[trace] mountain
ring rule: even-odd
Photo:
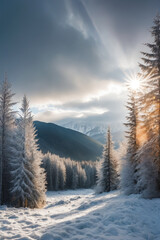
[[[98,121],[93,122],[93,121],[91,122],[83,120],[77,120],[77,118],[74,122],[74,120],[70,121],[63,121],[59,122],[60,125],[64,127],[69,128],[87,135],[88,136],[101,143],[101,144],[105,144],[106,140],[106,135],[108,124],[107,124],[103,122],[96,122]],[[124,129],[119,127],[121,126],[119,124],[115,124],[115,126],[113,123],[109,125],[111,125],[112,137],[115,144],[115,148],[117,148],[119,146],[119,142],[123,141],[124,137]]]
[[[40,148],[44,154],[45,153],[50,152],[66,158],[69,157],[74,160],[80,161],[85,160],[89,160],[96,161],[97,158],[101,157],[103,150],[103,145],[86,135],[76,131],[63,127],[57,125],[52,123],[48,123],[37,121],[34,122],[34,123],[37,130],[37,137]]]
[[[85,134],[89,136],[92,135],[92,131],[93,131],[100,134],[105,132],[106,134],[107,126],[109,126],[105,123],[98,121],[96,121],[92,122],[94,121],[85,120],[81,120],[75,119],[77,120],[73,120],[67,121],[69,120],[64,120],[58,121],[58,124],[64,127],[72,129],[80,132]]]

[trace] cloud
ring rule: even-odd
[[[69,94],[74,91],[78,90],[80,84],[79,94],[81,94],[84,89],[81,87],[83,83],[85,89],[85,82],[88,82],[88,78],[92,76],[99,76],[101,72],[101,62],[97,48],[96,43],[93,38],[85,38],[81,32],[69,25],[62,23],[61,16],[63,20],[67,19],[67,13],[64,2],[63,4],[63,8],[59,7],[59,4],[52,4],[52,1],[47,1],[44,5],[44,1],[23,1],[15,0],[14,3],[10,1],[3,1],[3,9],[4,13],[1,12],[1,26],[2,32],[0,42],[0,48],[1,52],[0,61],[0,72],[7,71],[9,78],[19,95],[23,91],[32,98],[40,97],[45,99],[47,97],[57,98],[57,95]],[[52,15],[48,10],[49,6],[53,10]],[[56,11],[60,13],[54,16]],[[81,82],[79,85],[77,81]]]
[[[126,108],[125,110],[126,93],[125,89],[121,89],[123,90],[117,94],[112,95],[114,94],[112,92],[107,95],[104,95],[99,98],[93,98],[89,100],[91,101],[83,102],[78,101],[76,102],[72,101],[67,103],[62,104],[56,103],[58,104],[51,104],[47,106],[43,106],[43,108],[36,109],[32,109],[35,114],[35,119],[38,120],[50,122],[56,122],[59,124],[66,122],[74,121],[81,121],[92,124],[93,123],[98,122],[96,123],[114,124],[114,125],[119,123],[122,127],[122,124],[125,120],[125,116]],[[47,111],[45,110],[48,109]]]
[[[8,71],[9,80],[12,84],[18,100],[22,97],[24,93],[29,97],[33,111],[37,118],[47,121],[55,121],[59,119],[76,118],[88,118],[95,119],[100,118],[105,120],[106,117],[111,120],[115,121],[121,118],[125,111],[122,106],[124,102],[123,97],[125,94],[122,86],[124,81],[126,71],[136,70],[141,43],[151,38],[147,30],[152,23],[152,18],[160,4],[158,0],[149,1],[144,0],[131,2],[127,0],[118,1],[118,0],[107,1],[101,0],[97,1],[73,0],[62,1],[42,0],[0,0],[0,76],[2,80],[4,71]]]

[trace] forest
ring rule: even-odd
[[[14,109],[15,103],[13,99],[14,95],[6,75],[4,80],[1,84],[0,99],[0,205],[7,204],[8,206],[38,208],[45,206],[46,200],[45,194],[47,190],[52,191],[82,188],[94,188],[96,193],[109,192],[113,190],[119,189],[127,195],[134,194],[140,194],[145,198],[151,198],[160,197],[160,16],[156,15],[151,31],[153,43],[145,43],[149,50],[148,52],[142,52],[142,63],[139,64],[141,71],[137,74],[136,79],[128,79],[127,83],[128,95],[128,100],[126,104],[127,112],[125,125],[126,129],[126,141],[121,143],[119,149],[115,151],[110,126],[108,128],[104,150],[102,159],[95,162],[90,161],[76,162],[70,159],[61,158],[54,154],[48,153],[43,155],[39,149],[36,137],[36,130],[33,122],[33,118],[29,106],[29,101],[24,94],[19,114]]]

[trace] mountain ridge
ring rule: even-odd
[[[40,148],[43,153],[47,153],[48,151],[61,157],[70,158],[73,160],[80,161],[86,160],[87,161],[92,160],[90,161],[95,161],[102,156],[103,149],[103,145],[90,137],[84,134],[74,130],[60,126],[56,124],[52,123],[47,123],[38,121],[34,121],[35,126],[37,130],[37,135],[38,143]]]
[[[85,134],[98,142],[102,143],[100,144],[105,144],[106,142],[106,135],[108,126],[111,126],[111,130],[112,136],[114,142],[115,148],[117,148],[119,147],[119,143],[123,141],[124,139],[124,129],[119,123],[118,127],[117,124],[111,123],[113,124],[109,124],[99,121],[93,121],[91,122],[83,120],[83,121],[78,120],[74,121],[73,120],[67,121],[63,121],[65,120],[57,122],[59,125],[82,133]]]

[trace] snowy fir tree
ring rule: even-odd
[[[72,189],[76,189],[78,184],[78,175],[77,168],[76,164],[74,164],[73,169],[72,183]]]
[[[14,95],[11,90],[11,87],[7,80],[7,76],[5,74],[5,80],[2,82],[0,92],[0,203],[3,204],[10,204],[10,161],[13,153],[12,152],[13,137],[14,133],[15,121],[15,112],[13,111],[13,107],[15,104],[12,99]]]
[[[92,162],[86,162],[83,164],[82,162],[82,168],[84,168],[86,173],[86,178],[85,187],[88,188],[93,187],[95,184],[96,180],[96,176],[97,162],[96,163]]]
[[[80,163],[76,163],[76,171],[78,176],[77,187],[80,188],[85,188],[85,186],[87,178],[86,174],[85,169],[83,169]],[[73,179],[74,181],[74,178]]]
[[[97,184],[96,191],[98,193],[107,192],[117,189],[118,185],[118,180],[117,165],[117,161],[115,153],[113,146],[113,143],[111,137],[110,128],[108,128],[107,137],[107,141],[104,150],[103,159],[101,163]]]
[[[154,197],[160,195],[160,15],[157,15],[154,20],[154,24],[151,30],[151,32],[153,39],[153,44],[148,43],[146,44],[149,49],[149,52],[141,52],[144,56],[142,59],[144,64],[140,64],[141,70],[142,70],[142,74],[145,80],[145,84],[146,86],[144,90],[144,94],[141,100],[142,104],[143,117],[142,120],[143,124],[142,124],[145,131],[146,142],[142,147],[139,154],[141,158],[139,169],[139,177],[140,175],[139,183],[145,182],[145,188],[143,185],[142,191],[142,195],[150,197]]]
[[[42,157],[40,151],[38,151],[38,147],[36,137],[36,132],[34,127],[32,118],[31,113],[29,107],[29,103],[25,95],[22,102],[22,103],[20,120],[19,118],[18,122],[16,138],[17,139],[16,150],[17,153],[15,158],[12,158],[11,164],[12,168],[11,173],[12,179],[11,183],[12,183],[11,191],[12,199],[12,205],[18,207],[22,207],[39,208],[44,206],[45,202],[45,175],[44,170],[41,166],[42,162]]]
[[[126,118],[128,122],[124,124],[127,128],[126,134],[127,140],[127,151],[124,159],[125,161],[122,168],[121,177],[121,185],[123,189],[126,194],[130,194],[135,192],[135,186],[137,181],[136,178],[137,164],[138,166],[137,159],[138,142],[137,137],[138,117],[138,114],[136,100],[136,96],[135,98],[136,91],[132,89],[129,90],[128,101],[126,107],[128,111],[128,114]]]
[[[46,172],[47,188],[47,190],[51,191],[52,190],[53,190],[53,176],[54,176],[56,175],[53,173],[53,171],[51,161],[51,155],[49,152],[43,156],[43,166]],[[53,175],[52,177],[52,173]]]
[[[122,187],[127,194],[134,193],[141,193],[143,197],[147,197],[150,198],[160,196],[160,17],[158,14],[154,20],[154,24],[151,31],[153,38],[153,44],[147,43],[146,46],[149,47],[149,52],[142,52],[144,57],[142,58],[143,64],[140,64],[141,72],[139,75],[143,80],[143,84],[141,94],[138,94],[138,92],[134,91],[130,88],[130,92],[129,101],[127,105],[128,113],[126,126],[128,127],[127,135],[128,141],[128,147],[126,157],[126,163],[122,171],[121,183]]]

